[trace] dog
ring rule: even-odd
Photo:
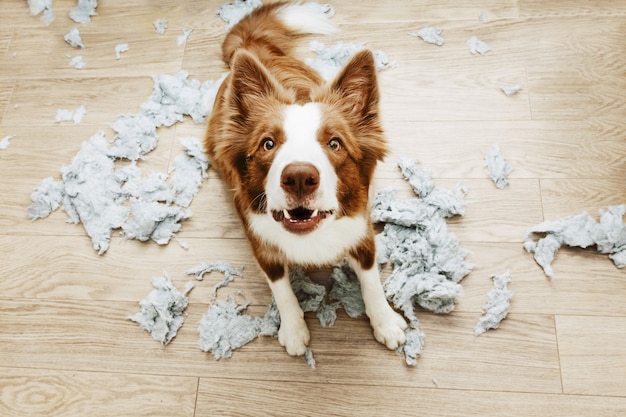
[[[279,342],[291,356],[303,355],[311,339],[301,308],[291,286],[288,269],[291,264],[309,267],[327,266],[346,258],[358,276],[366,309],[376,340],[393,350],[405,343],[406,321],[387,303],[375,258],[375,234],[370,218],[369,193],[375,167],[387,154],[387,146],[379,116],[379,94],[373,53],[368,50],[357,51],[332,82],[326,83],[317,72],[292,56],[296,41],[305,34],[329,34],[338,31],[324,15],[306,3],[275,3],[263,6],[244,18],[228,32],[222,46],[223,59],[231,70],[217,92],[204,143],[207,155],[231,191],[233,202],[259,266],[265,274],[280,314]]]

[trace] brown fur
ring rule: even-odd
[[[247,229],[246,215],[249,211],[260,213],[265,211],[264,181],[272,163],[273,151],[263,152],[262,145],[263,138],[271,138],[278,148],[285,140],[282,124],[281,108],[286,105],[314,102],[321,103],[323,110],[323,125],[318,134],[318,140],[325,146],[334,137],[340,138],[342,146],[339,150],[328,150],[328,156],[339,177],[337,196],[341,207],[337,217],[368,213],[368,191],[376,163],[386,155],[387,149],[379,119],[378,108],[379,100],[373,54],[366,50],[357,53],[333,82],[326,84],[315,71],[289,55],[300,35],[285,26],[275,15],[280,3],[263,7],[241,21],[227,35],[223,45],[223,58],[232,71],[219,90],[205,139],[206,152],[214,167],[218,169],[232,193],[234,204],[261,267],[271,280],[276,280],[285,274],[286,262],[279,249],[262,242]],[[364,268],[372,267],[374,252],[373,231],[370,224],[370,230],[365,240],[350,252],[358,258]]]

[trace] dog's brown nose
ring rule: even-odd
[[[319,172],[316,167],[309,163],[295,162],[287,165],[283,170],[281,177],[281,186],[284,191],[298,198],[302,198],[311,194],[319,187]]]

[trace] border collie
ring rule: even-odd
[[[290,355],[303,355],[310,340],[310,334],[289,279],[288,265],[316,267],[332,264],[346,258],[358,276],[367,313],[376,339],[391,350],[405,343],[406,321],[391,308],[385,297],[375,259],[375,238],[369,210],[369,191],[376,165],[387,154],[387,146],[379,118],[379,97],[373,53],[364,49],[353,56],[332,82],[326,83],[318,73],[291,55],[297,39],[306,33],[329,34],[337,31],[324,14],[307,4],[293,3],[275,3],[261,7],[243,19],[227,33],[222,48],[223,58],[231,70],[218,92],[205,139],[206,153],[232,192],[234,204],[259,265],[265,274],[280,313],[279,341]]]

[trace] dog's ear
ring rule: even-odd
[[[229,103],[239,114],[245,118],[250,112],[260,98],[279,95],[281,88],[279,84],[260,61],[255,56],[244,50],[240,50],[236,52],[231,65],[231,85],[230,94],[228,99]]]
[[[378,112],[379,94],[377,84],[376,71],[374,58],[372,52],[368,50],[362,50],[354,55],[335,79],[331,85],[331,90],[337,92],[343,98],[343,102],[349,106],[348,109],[351,115],[365,121],[377,116]]]

